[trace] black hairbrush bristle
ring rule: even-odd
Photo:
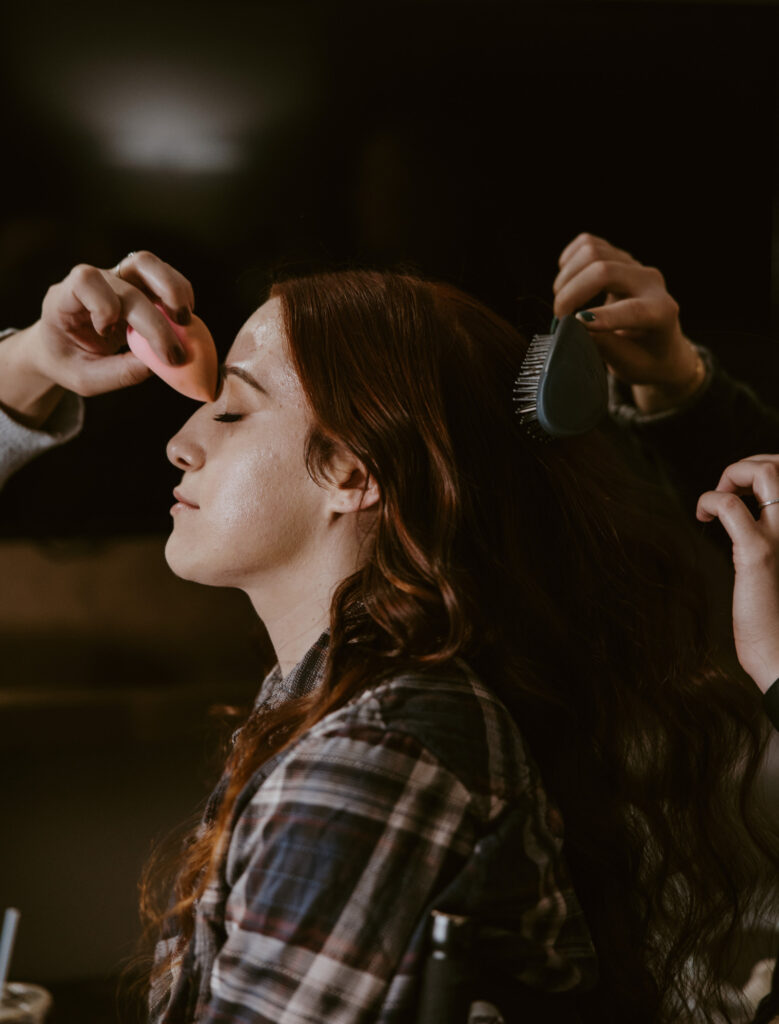
[[[580,435],[593,428],[607,411],[608,393],[605,367],[598,351],[587,330],[574,316],[567,316],[553,324],[552,334],[534,336],[528,348],[514,387],[514,398],[522,425],[530,436],[539,440]]]

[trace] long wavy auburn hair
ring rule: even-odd
[[[334,446],[344,445],[360,458],[380,487],[380,501],[365,564],[337,588],[330,610],[331,641],[324,681],[314,694],[249,716],[228,756],[225,788],[214,820],[180,847],[172,902],[155,905],[150,875],[142,887],[142,910],[154,930],[173,917],[180,932],[178,957],[193,933],[194,905],[226,850],[236,798],[262,762],[354,696],[402,669],[432,669],[461,656],[506,703],[538,762],[546,788],[561,810],[565,824],[565,852],[599,957],[600,981],[579,1003],[585,1021],[710,1021],[725,1004],[722,981],[731,971],[741,928],[751,915],[777,913],[777,896],[770,884],[779,860],[779,840],[753,796],[767,731],[752,683],[723,675],[714,665],[689,538],[658,489],[639,479],[604,432],[543,444],[527,438],[515,413],[511,390],[528,343],[518,331],[479,302],[451,286],[396,273],[346,271],[286,280],[270,292],[280,300],[291,358],[309,402],[313,424],[304,454],[313,479],[325,478]]]

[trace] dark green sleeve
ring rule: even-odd
[[[747,456],[764,453],[779,453],[779,411],[761,402],[749,387],[732,379],[707,350],[701,350],[707,365],[707,381],[699,394],[676,412],[651,416],[642,415],[626,403],[620,403],[618,393],[613,389],[612,413],[621,425],[629,427],[645,447],[661,460],[671,481],[679,493],[686,508],[693,509],[701,492],[714,488],[727,465]]]

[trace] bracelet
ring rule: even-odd
[[[696,362],[692,375],[681,389],[681,401],[685,401],[697,393],[706,376],[706,367],[699,350],[695,348]]]
[[[779,679],[777,679],[769,688],[765,693],[763,699],[764,710],[775,728],[779,731]]]

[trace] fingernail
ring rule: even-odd
[[[174,318],[176,323],[182,326],[188,325],[191,321],[191,312],[188,307],[182,307],[176,311]]]
[[[170,350],[170,360],[172,364],[177,366],[184,365],[187,361],[187,356],[185,351],[181,346],[176,346]]]
[[[576,318],[589,323],[595,321],[596,317],[593,313],[588,310],[584,310],[576,313]]]
[[[126,325],[122,322],[108,325],[98,332],[101,338],[112,343],[121,344],[126,344]]]

